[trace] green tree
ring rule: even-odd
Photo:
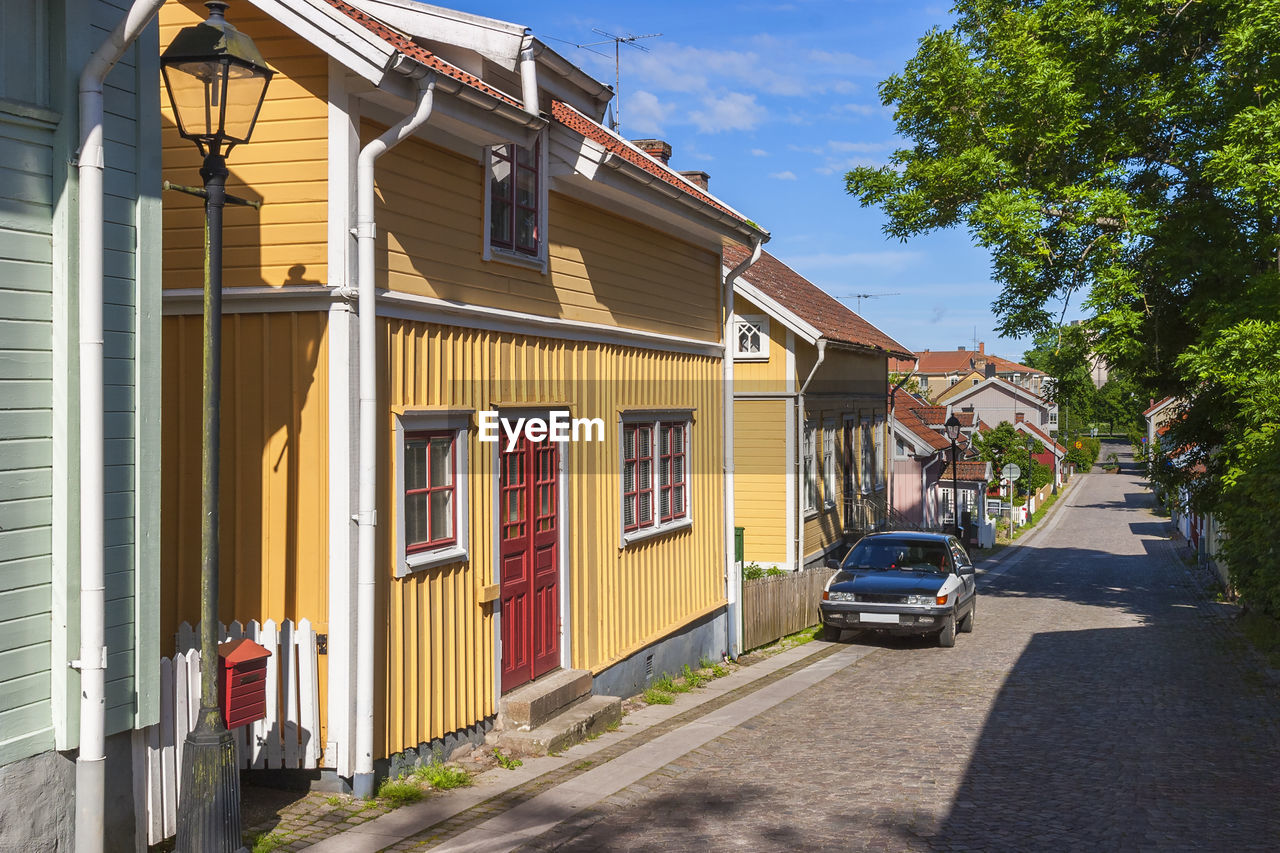
[[[1001,472],[1005,465],[1014,464],[1020,468],[1021,474],[1015,484],[1020,492],[1025,494],[1039,487],[1031,485],[1046,474],[1035,474],[1036,463],[1028,453],[1028,437],[1009,423],[1003,422],[986,433],[975,433],[973,443],[981,459],[992,463],[993,477],[992,486],[998,486]],[[1044,445],[1032,438],[1031,443],[1033,453],[1043,452]],[[1047,478],[1040,485],[1047,483]]]
[[[942,228],[964,228],[992,254],[993,276],[1003,288],[993,307],[1005,335],[1042,334],[1060,324],[1069,303],[1078,299],[1091,314],[1090,330],[1096,350],[1146,398],[1173,395],[1188,400],[1187,417],[1171,431],[1179,446],[1193,439],[1208,474],[1186,465],[1166,475],[1189,488],[1200,505],[1214,507],[1227,532],[1233,572],[1248,572],[1280,588],[1280,551],[1266,542],[1256,518],[1273,514],[1277,503],[1258,503],[1275,480],[1275,414],[1257,380],[1269,362],[1219,358],[1225,340],[1249,349],[1270,338],[1280,307],[1280,0],[1154,0],[958,0],[954,27],[927,32],[904,70],[881,84],[882,102],[894,108],[899,135],[910,141],[884,168],[859,167],[846,175],[846,188],[864,205],[878,205],[887,215],[886,233],[901,240]],[[1264,597],[1265,582],[1240,585],[1278,614],[1280,601]],[[1246,554],[1255,565],[1237,565]]]
[[[1036,334],[1033,339],[1033,348],[1024,352],[1023,363],[1042,371],[1053,379],[1045,394],[1063,409],[1058,422],[1075,433],[1080,431],[1095,418],[1097,391],[1092,378],[1093,358],[1086,328],[1080,325],[1065,325],[1052,328]]]

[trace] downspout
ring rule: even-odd
[[[104,396],[103,391],[104,337],[103,332],[104,202],[103,87],[110,70],[151,22],[164,0],[135,0],[123,19],[87,61],[79,80],[79,115],[81,142],[78,160],[79,203],[78,208],[79,271],[80,547],[80,653],[70,665],[80,671],[79,747],[76,762],[76,810],[75,843],[78,853],[100,853],[104,844],[105,775],[105,677],[107,650],[105,641],[104,492]]]
[[[726,654],[735,660],[740,655],[743,638],[741,619],[741,576],[735,565],[734,460],[734,327],[734,295],[733,286],[738,277],[759,260],[762,252],[763,240],[755,238],[752,242],[750,255],[737,265],[723,280],[724,339],[725,347],[723,363],[724,451],[724,498],[725,570],[727,610],[727,631]]]
[[[522,93],[522,106],[525,112],[535,117],[540,115],[538,95],[537,71],[533,41],[533,37],[530,33],[526,33],[523,39],[519,56],[519,69]]]
[[[804,504],[804,483],[801,469],[804,457],[805,412],[804,399],[805,393],[825,359],[827,338],[818,338],[817,343],[818,356],[816,361],[795,398],[797,432],[797,450],[795,464],[795,482],[797,490],[797,523],[795,541],[796,571],[803,569],[805,556],[803,552],[804,520],[805,513]]]
[[[355,795],[366,799],[373,795],[374,671],[376,553],[377,449],[377,337],[375,272],[375,211],[374,168],[376,160],[428,121],[433,108],[435,77],[431,72],[421,80],[415,111],[362,149],[357,159],[357,257],[359,398],[358,481],[357,655],[355,743],[356,750],[353,786]]]

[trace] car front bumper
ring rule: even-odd
[[[883,631],[897,633],[927,633],[941,629],[947,616],[953,613],[953,607],[866,605],[860,603],[823,601],[820,605],[820,613],[823,624],[835,628]]]

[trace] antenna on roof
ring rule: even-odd
[[[621,96],[620,73],[620,48],[622,44],[627,44],[644,52],[650,52],[646,46],[637,44],[638,40],[660,37],[663,33],[636,35],[629,33],[625,35],[617,35],[598,28],[593,28],[593,32],[606,37],[605,40],[589,43],[573,45],[576,47],[589,50],[593,47],[610,43],[615,46],[615,78],[613,114],[610,124],[611,129],[620,134]],[[598,54],[600,51],[590,51]]]
[[[877,293],[860,293],[842,297],[836,297],[840,300],[857,299],[857,313],[861,315],[861,304],[863,299],[867,299],[901,295],[900,292],[881,292]]]

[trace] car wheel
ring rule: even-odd
[[[969,633],[973,632],[974,626],[974,621],[976,613],[976,596],[975,596],[969,611],[967,615],[961,620],[958,626],[958,630],[962,633]]]
[[[839,627],[825,624],[823,624],[821,631],[821,639],[828,642],[837,642],[840,638],[843,629]]]
[[[938,646],[948,648],[954,647],[956,635],[956,621],[954,613],[947,616],[942,629],[938,635]]]

